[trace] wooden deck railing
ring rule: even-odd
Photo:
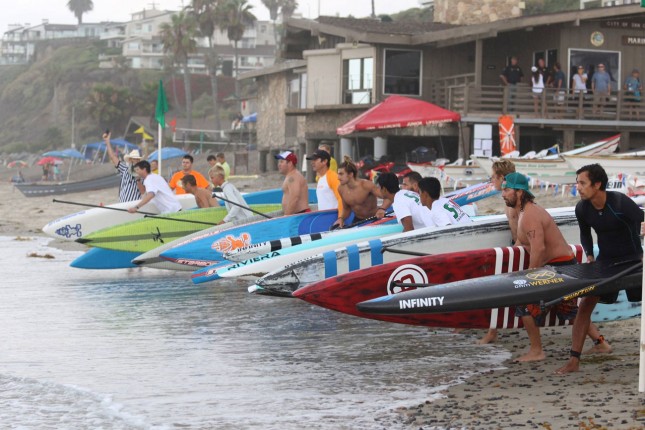
[[[560,119],[577,120],[597,120],[638,121],[645,120],[645,104],[641,97],[636,98],[633,94],[623,91],[615,91],[608,97],[596,97],[591,93],[573,93],[569,91],[559,92],[552,88],[547,88],[540,94],[534,94],[529,86],[519,85],[515,87],[493,86],[458,85],[446,87],[448,95],[446,102],[442,105],[463,115],[499,116],[504,113],[512,114],[524,118]]]

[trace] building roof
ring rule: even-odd
[[[384,22],[378,19],[374,19],[366,18],[362,19],[346,17],[319,16],[316,21],[322,24],[362,32],[385,34],[412,35],[419,34],[455,27],[455,25],[431,22],[392,21],[390,22]]]
[[[278,73],[289,70],[298,69],[296,68],[306,67],[308,61],[304,60],[290,60],[279,63],[277,63],[271,66],[256,70],[246,72],[239,75],[238,80],[242,80],[254,78]]]
[[[641,14],[645,12],[638,4],[580,10],[514,18],[482,24],[460,26],[429,22],[423,23],[405,22],[399,21],[387,22],[371,19],[343,18],[322,16],[315,20],[311,20],[299,18],[291,18],[286,22],[289,29],[296,31],[308,31],[313,35],[324,33],[344,38],[348,41],[353,41],[377,44],[397,44],[413,46],[436,43],[446,45],[459,44],[471,40],[494,37],[499,33],[532,27],[571,23],[576,23],[582,20],[613,19]]]

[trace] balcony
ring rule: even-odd
[[[594,96],[590,93],[573,93],[569,91],[558,92],[552,88],[547,88],[540,94],[534,94],[528,85],[520,85],[516,87],[494,86],[478,86],[469,84],[463,85],[446,86],[447,101],[446,108],[461,113],[464,118],[474,121],[487,119],[496,121],[501,114],[507,113],[515,116],[525,123],[539,125],[568,125],[603,126],[622,125],[643,126],[635,123],[645,119],[645,104],[626,91],[614,91],[607,97]]]

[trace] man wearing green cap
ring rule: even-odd
[[[502,196],[507,206],[516,210],[519,215],[518,220],[516,246],[524,246],[530,254],[529,268],[538,268],[547,264],[554,265],[577,264],[575,256],[553,219],[547,211],[534,202],[534,196],[529,189],[528,179],[518,171],[506,175],[502,187]],[[519,306],[514,313],[521,318],[530,341],[529,352],[515,360],[521,362],[545,360],[545,355],[542,346],[538,323],[540,318],[544,318],[547,312],[542,313],[539,305]],[[555,309],[560,318],[574,320],[577,310],[575,301],[561,303]]]

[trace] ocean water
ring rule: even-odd
[[[0,237],[0,272],[4,278],[0,290],[0,427],[22,429],[335,429],[406,428],[395,408],[414,406],[437,395],[439,390],[476,372],[498,367],[510,355],[504,350],[473,345],[475,338],[442,330],[404,326],[356,318],[325,310],[295,299],[256,296],[246,293],[247,281],[193,285],[186,273],[149,270],[84,271],[67,267],[80,253],[47,247],[48,239]],[[50,254],[54,259],[29,256]]]

